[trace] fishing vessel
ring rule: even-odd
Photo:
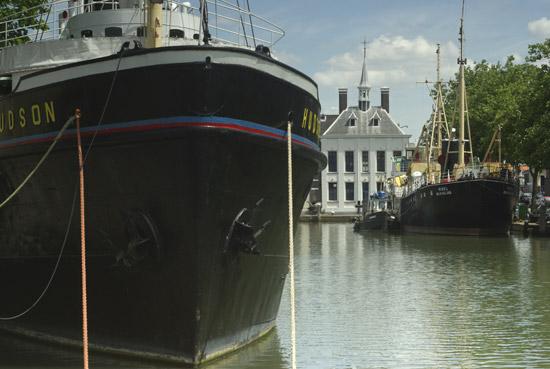
[[[75,129],[70,120],[80,108],[85,159],[88,284],[87,300],[91,349],[197,365],[238,348],[266,334],[275,324],[288,265],[287,166],[287,122],[292,122],[294,213],[297,220],[314,176],[327,162],[319,150],[320,110],[317,85],[311,78],[274,58],[272,47],[284,34],[283,30],[251,11],[249,4],[219,0],[196,3],[167,0],[74,0],[49,2],[32,15],[27,11],[0,21],[0,202],[12,194],[16,195],[0,207],[0,321],[4,329],[65,344],[81,344],[80,251],[80,228],[74,215],[78,176]]]
[[[471,134],[466,112],[467,108],[464,74],[465,59],[463,55],[463,42],[464,38],[463,25],[464,4],[463,4],[460,30],[459,85],[459,114],[458,137],[456,137],[454,128],[450,131],[445,112],[440,74],[440,50],[438,44],[437,55],[437,80],[435,86],[434,108],[429,121],[424,125],[408,175],[408,180],[400,206],[400,221],[404,230],[410,232],[437,234],[470,235],[508,235],[511,226],[513,211],[516,202],[517,190],[510,166],[501,161],[500,146],[500,129],[496,130],[483,161],[479,161],[474,155],[471,143]],[[490,155],[498,146],[498,161],[490,162]]]

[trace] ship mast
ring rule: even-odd
[[[436,51],[437,57],[437,77],[435,85],[436,85],[436,96],[435,109],[432,116],[430,138],[427,155],[427,170],[429,176],[432,169],[432,159],[437,159],[441,153],[441,126],[440,122],[441,114],[440,104],[439,104],[441,95],[440,72],[440,45],[438,42]]]
[[[448,123],[447,121],[443,99],[441,75],[441,55],[440,44],[437,44],[436,54],[437,56],[437,80],[434,82],[436,93],[434,100],[434,109],[431,115],[431,119],[426,124],[423,128],[418,146],[424,144],[425,155],[427,163],[427,169],[428,177],[431,177],[431,173],[433,169],[433,162],[437,162],[440,157],[443,153],[443,134],[449,135]],[[433,83],[431,82],[425,81],[425,83]]]
[[[460,84],[459,89],[460,93],[459,100],[460,107],[459,124],[459,142],[458,163],[458,167],[462,169],[465,165],[464,151],[465,147],[464,130],[465,132],[465,95],[464,66],[467,61],[463,56],[464,28],[463,30],[464,10],[464,0],[462,2],[462,14],[460,22],[459,40],[460,44],[460,56],[458,60],[459,68],[459,72]]]
[[[435,157],[437,158],[443,153],[442,142],[442,128],[444,128],[446,132],[445,132],[448,136],[448,131],[447,120],[444,107],[443,98],[442,87],[442,83],[440,73],[441,69],[440,64],[441,54],[440,45],[438,42],[436,51],[437,57],[437,71],[436,88],[437,92],[436,97],[436,112],[434,118],[435,123],[436,121],[437,132],[436,130],[437,136],[436,137],[437,143],[435,146]]]
[[[162,22],[162,8],[163,0],[148,0],[148,9],[146,29],[146,48],[154,48],[161,47],[163,38],[162,33],[163,29]]]

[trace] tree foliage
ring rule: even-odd
[[[29,41],[29,31],[36,30],[46,30],[47,26],[45,20],[39,16],[47,11],[47,6],[48,0],[0,0],[0,47],[24,43]]]
[[[542,43],[530,45],[525,63],[516,63],[511,55],[505,63],[490,64],[484,60],[465,69],[465,79],[467,94],[467,101],[474,152],[475,156],[482,157],[487,149],[495,129],[502,126],[502,140],[503,158],[514,163],[526,163],[531,169],[533,175],[537,175],[543,168],[550,168],[550,69],[548,62],[550,55],[550,38]],[[447,110],[454,119],[450,119],[456,124],[458,120],[456,99],[458,82],[458,75],[451,81],[446,92]]]
[[[543,169],[550,168],[550,68],[549,64],[550,54],[550,39],[546,39],[545,42],[532,45],[529,46],[528,53],[527,62],[536,66],[537,71],[532,82],[528,105],[526,102],[523,122],[523,126],[518,128],[525,131],[523,144],[518,147],[522,156],[529,159],[525,161],[530,167],[533,175],[537,175]]]

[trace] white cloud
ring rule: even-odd
[[[382,35],[375,39],[367,45],[367,65],[369,80],[372,87],[406,85],[412,86],[418,81],[431,80],[435,79],[436,59],[436,42],[431,42],[421,36],[414,38],[407,38],[403,36],[388,36]],[[359,47],[355,50],[332,56],[325,63],[327,69],[314,73],[314,78],[320,85],[330,87],[351,87],[357,85],[360,79],[363,54],[363,48]],[[449,79],[456,71],[456,58],[459,52],[458,48],[452,41],[441,45],[442,65],[442,78]]]
[[[405,57],[428,57],[434,53],[434,46],[421,36],[417,37],[414,39],[407,39],[402,36],[389,37],[382,35],[372,42],[367,49],[368,55],[371,55],[371,60],[381,60],[385,61],[392,60],[401,60]]]
[[[550,19],[544,17],[537,20],[529,22],[528,25],[528,29],[530,33],[538,37],[544,38],[549,37],[550,37]]]

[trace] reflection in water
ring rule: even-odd
[[[338,224],[310,225],[303,224],[297,238],[302,247],[297,259],[298,366],[308,368],[356,368],[379,367],[404,368],[422,367],[550,367],[550,239],[497,238],[474,238],[415,235],[392,235],[374,232],[359,234],[352,233],[350,225]],[[284,348],[288,345],[285,315],[289,313],[284,300],[279,326]],[[304,253],[305,244],[310,244],[308,252]]]
[[[279,336],[276,328],[275,330],[256,342],[222,359],[205,366],[204,369],[253,369],[260,368],[281,369],[289,367],[282,357]]]
[[[391,235],[380,233],[352,233],[352,224],[300,224],[296,240],[297,353],[299,368],[381,368],[482,367],[550,367],[550,239],[513,237],[507,238],[472,238],[439,236]],[[277,329],[257,343],[206,366],[207,369],[245,368],[280,369],[289,367],[290,346],[288,291],[284,292]],[[32,343],[15,341],[10,337],[0,337],[0,368],[42,367],[49,366],[80,368],[81,364],[80,352],[55,350]],[[95,368],[161,368],[156,364],[123,362],[119,359],[93,356]]]

